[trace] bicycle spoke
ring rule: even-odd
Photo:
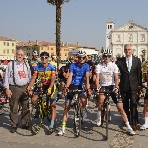
[[[43,114],[42,113],[41,109],[41,105],[39,101],[37,101],[32,107],[31,113],[30,116],[30,125],[32,134],[34,134],[34,135],[38,133],[42,125]]]
[[[81,121],[82,123],[81,118],[81,112],[80,108],[76,103],[74,113],[74,128],[75,132],[74,130],[76,137],[79,137],[80,136],[81,128]]]

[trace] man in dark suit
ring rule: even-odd
[[[128,119],[129,120],[131,125],[133,126],[133,130],[138,130],[138,125],[137,127],[138,119],[137,102],[137,98],[136,93],[138,89],[142,84],[142,75],[141,66],[141,62],[139,58],[132,55],[133,53],[132,45],[128,44],[127,43],[124,47],[124,49],[125,57],[119,58],[117,61],[117,65],[119,69],[121,74],[120,78],[120,82],[119,86],[121,93],[121,94],[123,98],[123,103],[124,109],[127,115]],[[130,101],[130,105],[129,103]],[[129,109],[130,107],[130,111]]]

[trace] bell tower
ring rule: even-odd
[[[106,49],[109,48],[107,49],[112,49],[112,43],[111,45],[112,41],[112,31],[114,28],[114,24],[110,19],[106,24]]]

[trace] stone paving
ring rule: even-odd
[[[84,122],[81,133],[80,137],[76,138],[74,135],[73,130],[73,110],[72,108],[69,114],[69,118],[67,124],[67,128],[66,133],[62,136],[57,136],[58,129],[59,131],[61,127],[61,121],[63,112],[64,102],[65,101],[61,100],[57,103],[57,110],[56,131],[51,135],[46,135],[49,123],[44,118],[44,122],[42,127],[38,134],[33,136],[30,131],[24,130],[21,129],[21,125],[19,125],[17,132],[13,134],[9,132],[10,127],[9,114],[9,109],[8,104],[5,105],[4,110],[4,114],[0,116],[0,148],[34,148],[32,147],[39,148],[92,148],[90,147],[97,148],[132,148],[130,147],[137,148],[145,148],[147,147],[146,142],[147,144],[148,134],[148,130],[144,131],[137,131],[135,136],[129,136],[127,133],[126,128],[120,128],[120,126],[122,122],[122,120],[119,114],[116,109],[115,105],[111,103],[111,113],[112,119],[109,125],[109,138],[106,142],[105,137],[105,126],[101,127],[97,127],[95,122],[96,116],[97,108],[95,108],[95,104],[91,102],[90,103],[88,111],[88,117]],[[140,123],[144,122],[142,118],[142,109],[140,106],[139,111]],[[20,122],[20,117],[19,119],[19,124]]]

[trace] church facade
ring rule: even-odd
[[[109,20],[106,24],[106,49],[108,48],[113,50],[113,57],[120,57],[124,56],[124,45],[127,44],[131,44],[133,48],[134,54],[134,55],[139,57],[142,61],[148,58],[148,28],[144,27],[143,26],[136,23],[132,21],[130,21],[127,23],[117,28],[114,28],[114,22],[110,21]]]

